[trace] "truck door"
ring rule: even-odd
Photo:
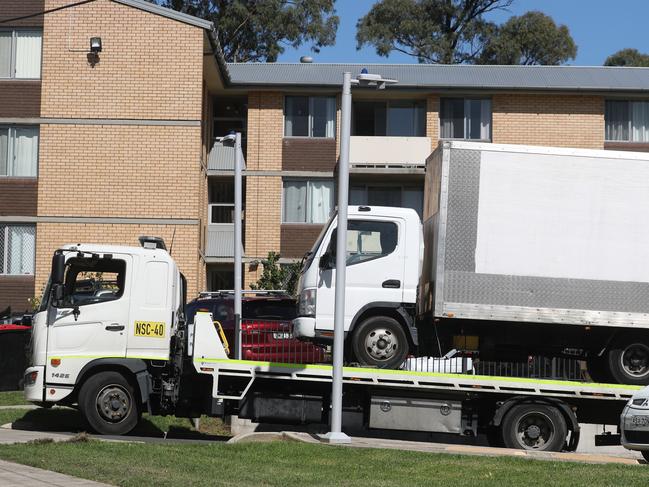
[[[48,328],[47,360],[48,372],[46,376],[47,382],[67,383],[69,378],[72,382],[76,374],[84,364],[96,358],[107,357],[124,357],[126,350],[126,332],[129,316],[132,258],[128,255],[111,254],[104,257],[94,255],[90,257],[74,257],[67,260],[66,266],[63,297],[59,306],[54,310],[56,314],[52,324]],[[60,359],[60,364],[55,367],[50,367],[53,358]]]
[[[368,219],[348,219],[345,313],[345,330],[348,330],[353,318],[366,304],[378,302],[402,303],[403,290],[403,250],[402,233],[403,222],[399,220],[389,221]],[[321,269],[318,284],[316,308],[316,327],[320,330],[333,330],[336,269]],[[336,246],[337,230],[331,233],[327,252],[333,254]]]

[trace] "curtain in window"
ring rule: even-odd
[[[10,175],[15,176],[36,176],[37,172],[38,148],[38,129],[34,127],[18,127],[15,129],[14,156],[13,167],[11,168]]]
[[[605,139],[611,141],[624,141],[629,140],[629,101],[606,101],[605,110]]]
[[[632,103],[632,142],[649,142],[649,102],[642,102],[636,101]]]
[[[15,64],[16,74],[16,78],[40,78],[41,72],[41,55],[42,33],[31,31],[16,31],[16,59]]]
[[[491,100],[487,99],[481,99],[480,102],[481,109],[480,114],[480,140],[490,140],[491,136],[491,131],[490,127],[491,121]]]
[[[12,32],[0,32],[0,78],[10,77],[11,73],[10,71],[11,67],[11,60]]]
[[[285,136],[309,136],[309,97],[288,96],[285,100],[286,105],[285,122]]]
[[[442,99],[441,110],[441,137],[453,139],[464,139],[464,122],[465,118],[464,109],[464,100],[460,98],[454,99],[449,98],[445,99]]]
[[[335,135],[334,131],[335,125],[335,98],[331,97],[312,97],[310,100],[310,110],[312,122],[311,132],[310,136],[315,137],[329,137],[333,138]]]
[[[326,222],[332,210],[333,198],[333,182],[327,181],[311,181],[309,184],[309,198],[307,222],[312,223],[322,223]]]
[[[411,208],[415,210],[418,214],[421,219],[423,216],[423,191],[421,188],[413,187],[408,188],[404,188],[402,195],[402,206],[406,208]]]
[[[9,226],[8,231],[9,231],[8,266],[8,274],[34,274],[35,244],[35,228],[27,226]]]
[[[306,222],[306,182],[302,181],[285,181],[284,186],[284,222]]]
[[[0,127],[0,176],[4,176],[8,175],[8,161],[9,133],[9,129]]]

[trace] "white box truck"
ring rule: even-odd
[[[53,255],[51,275],[38,312],[34,314],[29,367],[25,372],[25,397],[39,405],[65,404],[77,407],[91,428],[102,434],[126,434],[135,427],[142,413],[188,417],[236,415],[259,422],[328,424],[331,399],[332,368],[327,365],[280,364],[232,359],[227,356],[212,314],[198,312],[191,324],[184,320],[185,286],[181,273],[159,239],[142,238],[144,248],[85,244],[65,245]],[[469,436],[487,433],[492,442],[514,448],[544,450],[576,449],[580,432],[579,423],[616,424],[625,404],[639,387],[497,377],[344,367],[343,428],[435,432]]]
[[[411,351],[440,356],[453,347],[479,352],[481,358],[504,360],[539,354],[587,359],[591,376],[598,381],[648,385],[649,379],[649,154],[460,142],[442,142],[427,160],[423,231],[414,210],[382,207],[350,207],[349,214],[345,326],[349,357],[355,361],[387,368],[398,366]],[[297,336],[316,341],[330,340],[333,328],[333,301],[336,219],[335,214],[306,258],[299,286],[299,317],[294,323]]]

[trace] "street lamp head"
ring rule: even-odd
[[[374,74],[368,72],[367,68],[363,68],[357,78],[359,86],[372,86],[378,89],[385,89],[386,85],[391,84],[396,84],[398,81],[394,79],[383,78],[380,74]]]

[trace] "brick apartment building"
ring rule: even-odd
[[[27,299],[39,293],[47,277],[51,252],[61,244],[79,241],[136,245],[139,234],[164,236],[189,283],[189,296],[204,288],[232,288],[232,209],[233,203],[232,150],[218,140],[233,129],[244,133],[245,165],[245,285],[254,282],[260,270],[256,263],[271,251],[279,251],[286,262],[301,257],[312,244],[335,204],[335,175],[339,151],[340,89],[343,70],[358,74],[365,65],[313,64],[225,64],[210,23],[139,0],[96,0],[76,6],[77,0],[4,0],[0,9],[0,310],[9,305],[18,312],[28,308]],[[384,90],[354,88],[350,196],[351,203],[407,206],[422,211],[424,161],[440,139],[468,139],[506,143],[625,150],[649,150],[649,68],[387,65],[370,65],[368,70],[400,81]],[[90,38],[101,37],[102,51],[90,53]]]

